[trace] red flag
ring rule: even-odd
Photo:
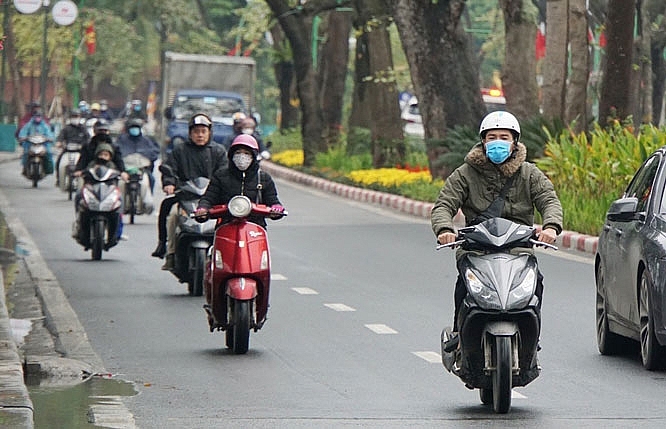
[[[85,29],[85,41],[87,49],[87,54],[91,55],[95,54],[96,50],[96,35],[93,22],[90,22]]]
[[[241,42],[242,41],[238,40],[234,47],[226,54],[229,56],[235,56],[240,54],[241,46]]]
[[[545,57],[546,45],[546,40],[545,35],[540,29],[541,28],[537,29],[535,45],[535,53],[537,61]]]

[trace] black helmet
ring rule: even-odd
[[[74,108],[70,110],[70,112],[69,116],[72,117],[80,117],[81,115],[80,109]]]
[[[143,120],[140,118],[131,118],[133,119],[129,119],[126,123],[126,128],[128,129],[131,127],[137,127],[141,128],[143,125]]]
[[[96,134],[100,131],[110,131],[110,125],[108,121],[102,118],[96,120],[93,126],[93,129]]]
[[[194,126],[199,125],[203,125],[210,129],[212,128],[212,121],[208,115],[201,113],[199,113],[192,116],[188,124],[188,127],[190,131]]]

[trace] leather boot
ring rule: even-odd
[[[168,271],[172,271],[175,267],[175,255],[173,254],[168,254],[167,256],[166,254],[166,258],[165,262],[161,268],[163,270]]]
[[[163,259],[166,254],[167,249],[166,246],[166,242],[160,240],[157,245],[157,246],[151,255],[154,257],[158,258]]]

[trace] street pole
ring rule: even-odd
[[[46,96],[46,89],[48,69],[47,64],[47,52],[48,48],[47,41],[48,17],[48,7],[51,0],[43,0],[44,11],[43,34],[42,57],[42,61],[40,85],[40,103],[45,110]]]
[[[7,77],[6,68],[6,52],[4,48],[4,42],[3,40],[2,58],[2,62],[0,72],[1,76],[0,85],[0,96],[2,97],[0,100],[0,119],[4,120],[4,115],[6,114],[5,103],[5,81]],[[7,29],[9,22],[9,1],[4,1],[3,20],[3,29]]]
[[[79,47],[81,43],[82,26],[79,24],[78,32],[75,30],[74,44],[75,43],[74,50],[75,48],[72,64],[72,73],[75,79],[75,83],[72,89],[72,95],[73,107],[77,107],[79,102],[80,93],[80,89],[79,85],[80,81],[80,75],[79,62],[78,55]],[[84,6],[84,0],[79,0],[79,8],[81,11]]]

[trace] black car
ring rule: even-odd
[[[595,259],[596,289],[596,324],[598,349],[602,355],[611,355],[626,350],[626,338],[639,341],[643,366],[650,371],[662,367],[666,356],[666,146],[654,152],[639,168],[622,197],[611,204],[598,243],[598,248]]]

